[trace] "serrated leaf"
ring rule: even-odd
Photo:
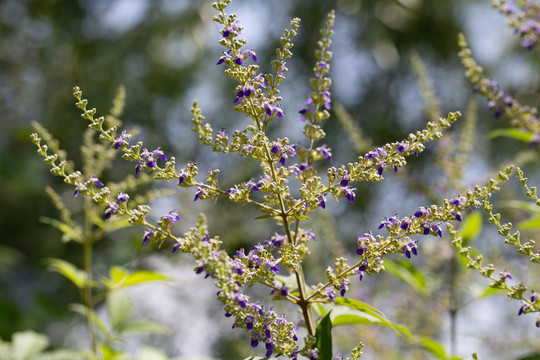
[[[465,218],[459,230],[459,234],[462,238],[464,242],[464,246],[466,246],[480,234],[483,225],[482,220],[482,215],[478,212],[473,212]]]
[[[332,322],[330,318],[332,312],[329,312],[320,322],[317,327],[316,332],[316,346],[318,350],[318,359],[323,360],[332,360],[333,355],[332,344]]]
[[[61,231],[64,235],[62,238],[64,242],[71,240],[75,241],[79,243],[83,243],[85,239],[81,229],[77,227],[75,228],[64,222],[56,219],[45,217],[41,217],[40,220],[42,222],[50,225],[56,228]]]
[[[88,280],[87,274],[83,270],[79,269],[74,265],[70,263],[60,259],[51,258],[46,260],[46,262],[49,266],[51,270],[55,271],[63,275],[73,283],[80,289],[84,288],[87,284]]]
[[[28,360],[36,356],[47,348],[49,344],[48,338],[44,335],[32,331],[16,332],[12,337],[12,353],[15,359],[20,360]]]
[[[490,138],[493,138],[501,136],[512,138],[521,141],[529,143],[533,140],[534,134],[531,132],[527,131],[523,131],[513,128],[508,128],[504,129],[497,129],[490,132],[489,135]]]
[[[418,270],[411,261],[399,260],[395,261],[389,260],[385,260],[385,269],[391,274],[398,278],[411,287],[416,291],[422,295],[427,295],[427,290],[426,281],[423,273]]]
[[[152,333],[167,334],[170,330],[165,326],[159,323],[149,320],[132,320],[123,325],[122,333]]]
[[[132,309],[133,305],[126,292],[120,289],[116,289],[111,291],[107,293],[107,298],[106,300],[108,313],[112,329],[117,332],[121,332],[124,328],[125,323],[126,324]]]

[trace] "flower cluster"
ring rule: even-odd
[[[492,6],[496,8],[509,19],[508,25],[514,29],[521,39],[521,45],[528,50],[532,50],[538,43],[538,38],[540,35],[540,4],[529,0],[522,2],[522,4],[516,7],[508,4],[506,0],[497,0],[492,2]]]
[[[460,48],[459,57],[466,70],[465,74],[473,84],[474,90],[488,100],[489,108],[493,113],[496,118],[503,115],[510,117],[512,125],[520,128],[529,132],[530,136],[529,143],[534,144],[534,139],[540,137],[540,122],[536,116],[537,109],[535,108],[523,105],[502,90],[498,84],[493,80],[486,77],[482,68],[476,62],[472,55],[472,53],[463,34],[459,34],[458,44]]]

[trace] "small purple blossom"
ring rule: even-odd
[[[325,209],[325,197],[322,193],[318,198],[319,202],[319,204],[321,207],[321,208]]]
[[[200,187],[198,187],[197,191],[194,198],[194,201],[197,201],[200,197],[205,195],[206,194],[206,190],[204,188]]]
[[[108,207],[105,212],[105,216],[104,219],[106,220],[108,219],[119,210],[120,206],[115,202],[112,202]]]
[[[163,219],[165,219],[173,223],[177,222],[182,221],[182,220],[179,215],[174,211],[176,210],[171,210],[168,214],[161,217]]]
[[[334,301],[336,295],[334,289],[330,287],[328,287],[325,292],[331,302],[335,302]]]
[[[131,136],[130,134],[129,134],[124,130],[115,140],[114,144],[113,142],[114,149],[118,149],[123,146],[127,146],[129,144],[129,140]]]
[[[332,157],[330,149],[325,145],[319,146],[316,150],[320,151],[322,156],[324,156],[331,164],[332,160]]]
[[[345,196],[349,202],[354,203],[355,198],[355,194],[354,192],[356,189],[349,188],[348,186],[346,187],[342,187],[341,190],[342,194],[345,195]]]
[[[145,229],[144,236],[142,244],[143,247],[147,245],[149,241],[155,234],[155,233],[153,230],[149,229]]]

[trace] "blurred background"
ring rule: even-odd
[[[50,185],[68,200],[74,191],[52,175],[30,140],[32,119],[47,127],[76,164],[80,164],[81,136],[87,126],[75,104],[71,88],[77,84],[98,114],[107,114],[118,85],[126,86],[126,105],[122,120],[126,129],[140,127],[138,137],[150,150],[159,146],[180,165],[195,161],[203,175],[209,168],[221,168],[220,183],[227,185],[257,176],[258,165],[231,155],[217,155],[201,147],[191,129],[190,105],[197,98],[207,120],[217,129],[225,128],[228,133],[246,125],[246,119],[232,110],[235,83],[223,74],[223,67],[215,65],[223,51],[218,44],[220,27],[211,20],[215,13],[209,1],[167,0],[2,0],[0,8],[0,336],[5,341],[16,331],[31,329],[49,334],[54,346],[85,347],[83,321],[67,309],[67,304],[79,301],[76,289],[59,275],[48,271],[43,259],[56,256],[81,265],[81,247],[60,241],[61,232],[38,220],[43,216],[59,217],[43,188]],[[464,32],[476,58],[490,76],[522,103],[534,106],[539,103],[539,50],[527,51],[488,0],[366,0],[262,1],[234,0],[227,12],[236,12],[249,44],[256,51],[262,71],[268,72],[280,38],[294,16],[303,19],[281,92],[285,119],[274,123],[271,135],[301,141],[301,124],[298,113],[309,95],[315,49],[324,17],[333,8],[337,13],[332,48],[332,118],[325,124],[326,142],[334,153],[334,166],[353,161],[361,151],[406,137],[408,133],[424,128],[428,118],[410,57],[412,51],[419,54],[431,79],[443,113],[459,110],[466,114],[473,92],[457,56],[457,33]],[[189,256],[170,256],[168,249],[141,248],[142,228],[118,232],[96,245],[96,276],[106,273],[111,264],[162,271],[176,278],[173,286],[156,285],[151,292],[143,288],[132,291],[139,311],[170,326],[172,335],[145,339],[174,356],[209,356],[233,360],[251,353],[244,333],[230,329],[232,322],[224,318],[209,281],[202,283],[193,273]],[[357,236],[376,228],[385,216],[408,215],[420,206],[430,205],[435,191],[441,197],[455,197],[455,193],[446,193],[442,171],[434,165],[439,151],[437,144],[430,144],[427,151],[397,174],[388,174],[384,183],[358,185],[355,204],[332,204],[310,224],[319,240],[307,265],[311,283],[322,281],[328,253],[338,256],[354,253]],[[434,337],[450,351],[448,266],[452,253],[448,240],[422,240],[414,265],[426,273],[424,287],[419,291],[391,274],[382,274],[353,285],[350,295],[381,309],[393,321],[407,325],[416,334]],[[500,294],[477,299],[489,282],[475,273],[464,273],[459,276],[460,307],[457,317],[456,355],[467,357],[476,350],[483,359],[524,359],[527,354],[540,353],[539,330],[535,328],[533,316],[516,316],[521,305]],[[199,211],[207,212],[211,233],[220,235],[230,253],[264,240],[276,230],[268,223],[252,221],[258,214],[251,208],[237,208],[223,200],[193,203],[194,189],[181,189],[172,197],[154,201],[155,217],[175,207],[185,223],[178,227],[179,232],[188,228]],[[478,98],[478,120],[471,159],[466,167],[465,186],[484,183],[495,169],[519,156],[531,184],[539,184],[538,150],[514,139],[487,137],[490,130],[508,127],[508,118],[494,119],[484,99]],[[429,354],[388,329],[367,326],[346,328],[334,341],[337,349],[345,352],[361,340],[366,343],[365,358],[430,358]],[[508,247],[484,219],[484,228],[476,243],[501,272],[505,267],[516,279],[540,290],[539,271],[524,264],[524,258]],[[356,149],[337,117],[344,118],[343,110],[364,135],[364,149]],[[134,168],[119,159],[105,180],[119,179]],[[525,199],[515,182],[504,186],[500,200]],[[530,218],[528,213],[500,206],[507,222]],[[538,229],[524,234],[538,240]],[[450,131],[460,134],[460,122]],[[77,209],[79,198],[69,200]]]

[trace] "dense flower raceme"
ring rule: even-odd
[[[531,51],[538,43],[538,38],[540,35],[540,4],[537,2],[529,0],[525,1],[521,6],[513,6],[508,4],[506,0],[497,0],[492,2],[492,6],[496,8],[509,19],[508,25],[514,29],[521,39],[521,45]]]
[[[486,77],[482,68],[478,65],[473,57],[463,34],[460,34],[458,41],[460,49],[459,56],[466,70],[465,74],[474,86],[474,91],[485,97],[488,101],[489,107],[496,118],[503,115],[510,117],[512,125],[527,130],[530,134],[530,141],[532,145],[538,145],[540,138],[540,122],[536,116],[537,112],[536,108],[523,105],[502,90],[497,82]]]

